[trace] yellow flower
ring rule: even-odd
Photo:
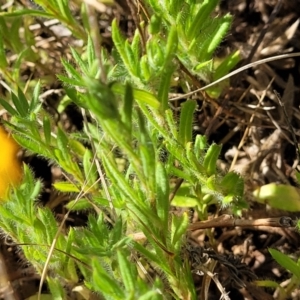
[[[6,198],[7,193],[10,186],[15,186],[19,184],[22,178],[22,165],[20,160],[17,155],[20,150],[19,146],[13,138],[6,132],[4,128],[0,126],[0,199],[3,200]]]

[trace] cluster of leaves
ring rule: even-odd
[[[232,18],[229,14],[219,17],[212,17],[213,12],[218,4],[219,0],[187,1],[148,0],[146,1],[152,13],[145,35],[144,23],[137,29],[131,42],[122,36],[115,21],[112,25],[112,35],[115,46],[121,59],[111,77],[118,79],[126,77],[137,87],[154,91],[162,102],[163,108],[167,107],[168,94],[172,80],[173,73],[177,70],[178,65],[182,66],[188,77],[195,76],[200,78],[206,82],[216,80],[227,74],[239,61],[239,55],[238,51],[230,54],[222,60],[213,59],[213,54],[230,28]],[[213,96],[219,96],[222,87],[218,86],[207,91]]]
[[[188,213],[172,214],[172,206],[195,207],[201,219],[206,219],[209,206],[215,204],[220,207],[230,206],[237,214],[243,206],[243,181],[237,174],[229,172],[223,176],[216,167],[220,149],[216,144],[208,145],[205,136],[192,137],[192,122],[196,104],[195,100],[189,100],[182,105],[179,122],[174,117],[167,103],[173,75],[177,65],[176,58],[200,76],[202,68],[209,65],[213,52],[219,44],[230,21],[228,16],[215,18],[212,27],[207,20],[218,1],[185,1],[183,5],[178,1],[148,1],[154,13],[150,21],[148,41],[137,31],[131,43],[123,39],[115,21],[112,25],[112,35],[115,45],[115,59],[121,58],[126,84],[114,82],[119,65],[111,64],[107,52],[96,53],[92,39],[84,34],[68,10],[67,1],[36,1],[45,11],[30,10],[11,12],[7,17],[29,14],[47,18],[55,16],[75,34],[86,41],[84,54],[71,49],[74,61],[61,60],[67,75],[57,76],[63,83],[68,100],[77,104],[89,117],[80,133],[67,134],[60,126],[55,127],[48,115],[42,109],[39,101],[40,85],[36,84],[31,97],[26,97],[20,88],[11,93],[11,98],[1,99],[0,103],[12,116],[9,126],[19,144],[28,150],[44,157],[61,167],[70,180],[66,182],[56,182],[54,186],[59,192],[76,192],[78,196],[67,204],[69,211],[90,209],[91,213],[85,228],[71,229],[66,233],[59,228],[51,211],[36,204],[41,187],[40,182],[34,180],[30,171],[25,167],[24,184],[10,193],[10,198],[0,209],[0,225],[22,248],[26,257],[41,274],[47,261],[49,271],[47,279],[50,289],[57,299],[67,299],[63,285],[74,290],[80,285],[79,276],[84,278],[85,295],[92,291],[96,291],[107,299],[164,299],[173,297],[179,299],[197,299],[189,264],[181,254],[189,221]],[[135,236],[140,231],[148,243],[137,242]],[[157,274],[150,276],[146,269],[150,266],[155,268]],[[201,42],[204,46],[198,54],[196,48]],[[185,183],[175,188],[173,181]],[[100,81],[104,73],[109,82]],[[142,53],[143,42],[146,50]],[[102,63],[99,71],[99,58]]]

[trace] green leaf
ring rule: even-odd
[[[300,269],[298,264],[288,256],[285,254],[277,250],[273,249],[269,249],[269,251],[272,256],[281,266],[287,270],[288,270],[300,280]]]
[[[10,35],[11,39],[10,41],[13,48],[14,52],[19,54],[24,51],[27,45],[25,46],[22,42],[20,38],[19,29],[23,26],[22,19],[23,18],[17,17],[12,19],[11,18],[12,23],[9,30]]]
[[[83,61],[82,57],[75,49],[71,47],[71,49],[72,55],[76,62],[80,70],[86,74],[88,74],[88,69],[85,62]]]
[[[139,300],[163,300],[163,296],[161,294],[158,290],[153,290],[155,291],[149,291],[147,292],[143,295],[139,297]],[[43,300],[42,298],[41,300]]]
[[[147,180],[147,184],[149,191],[152,191],[154,187],[155,169],[155,154],[154,149],[150,146],[141,143],[139,146],[139,154],[142,164],[143,174],[144,179],[140,177],[141,181],[145,182],[144,178],[145,178],[149,180]]]
[[[19,115],[22,117],[27,117],[28,111],[28,103],[26,98],[22,91],[18,87],[18,96],[16,96],[13,92],[11,95],[12,101],[15,106],[16,110],[17,110]]]
[[[153,70],[157,70],[162,66],[164,65],[166,56],[163,45],[161,45],[158,38],[156,37],[152,37],[152,38],[146,45],[146,51],[149,65]]]
[[[73,16],[70,10],[68,1],[62,0],[57,0],[56,3],[56,5],[59,9],[59,11],[64,18],[70,22],[74,21],[73,20]]]
[[[169,209],[169,179],[166,172],[165,168],[162,164],[162,163],[158,162],[156,166],[156,172],[155,177],[156,175],[156,205],[157,213],[164,225],[164,229],[168,227]]]
[[[57,300],[61,300],[65,299],[66,296],[60,280],[59,278],[53,278],[49,276],[48,275],[47,280],[48,287],[50,291],[53,298],[53,299]]]
[[[197,198],[195,197],[184,196],[176,195],[171,202],[172,206],[185,207],[194,207],[198,205],[199,203]]]
[[[295,187],[287,185],[271,183],[263,186],[255,190],[253,194],[256,198],[256,202],[267,204],[274,208],[275,208],[287,211],[296,212],[300,211],[300,190]]]
[[[185,102],[182,106],[181,115],[180,114],[179,134],[179,140],[183,146],[184,145],[185,145],[192,140],[192,130],[193,116],[196,106],[196,101],[192,100],[190,100]]]
[[[120,300],[126,299],[126,297],[123,291],[120,286],[120,283],[117,282],[115,278],[110,277],[106,270],[102,267],[97,259],[93,259],[92,262],[92,266],[93,270],[92,274],[93,286],[96,292],[98,292],[110,297],[113,297],[113,299]]]
[[[228,194],[222,199],[222,203],[223,207],[225,207],[229,205],[229,204],[233,204],[231,203],[235,200],[236,196],[235,194]]]
[[[37,113],[42,105],[40,101],[39,100],[40,92],[41,84],[40,86],[40,81],[38,81],[34,89],[32,98],[29,104],[29,112],[32,113]]]
[[[189,223],[189,218],[187,213],[185,213],[181,216],[172,215],[171,235],[171,239],[172,245],[174,245],[178,243],[178,241],[182,240],[187,230]]]
[[[144,116],[139,109],[137,111],[138,122],[139,128],[139,132],[138,136],[139,144],[139,152],[142,163],[142,167],[144,172],[144,176],[148,179],[147,181],[152,190],[153,187],[154,189],[155,168],[156,160],[156,156],[154,146],[146,126],[146,121]],[[144,178],[140,178],[141,181]]]
[[[80,78],[80,82],[79,80],[77,80],[61,75],[57,75],[57,78],[60,80],[64,83],[71,86],[80,86],[84,85],[82,84],[82,80]]]
[[[62,154],[67,160],[70,156],[70,154],[68,150],[68,138],[64,131],[59,127],[58,126],[57,135],[57,142],[58,150],[59,148],[62,152]]]
[[[212,55],[215,50],[220,44],[222,40],[228,31],[231,25],[232,21],[232,16],[231,16],[228,14],[219,19],[221,23],[221,25],[217,27],[218,29],[217,31],[213,33],[213,38],[210,42],[209,47],[208,45],[207,51],[208,55]]]
[[[197,135],[194,144],[194,152],[198,161],[201,162],[204,160],[204,151],[207,149],[208,145],[206,136],[202,135]]]
[[[170,0],[172,1],[167,1],[167,3],[166,3],[168,6],[168,10],[172,16],[177,16],[180,12],[182,8],[183,4],[186,4],[183,1],[179,0]]]
[[[145,231],[150,232],[154,234],[155,235],[157,231],[157,230],[162,231],[163,230],[162,226],[163,227],[162,223],[155,213],[152,211],[151,207],[147,207],[146,205],[137,204],[128,201],[126,205],[131,214],[132,218],[138,222],[142,226],[144,230],[142,231],[147,232]]]
[[[227,15],[223,17],[218,19],[214,19],[214,20],[209,27],[210,33],[210,35],[206,37],[205,41],[201,43],[201,47],[202,48],[197,51],[197,57],[200,62],[205,61],[209,61],[212,57],[213,54],[216,49],[220,44],[222,40],[228,31],[230,27],[232,21],[232,17],[229,15]]]
[[[53,158],[53,155],[49,149],[49,146],[46,146],[37,141],[31,137],[29,139],[24,133],[24,136],[18,135],[14,135],[14,137],[18,143],[19,144],[26,149],[31,151],[31,152],[40,154],[46,157],[50,157]]]
[[[116,165],[114,159],[113,161],[111,157],[106,156],[105,158],[103,155],[103,161],[104,167],[108,177],[109,177],[111,181],[112,181],[119,187],[122,192],[122,194],[124,194],[133,202],[138,203],[138,198],[136,193],[131,186],[125,179],[123,175],[119,171]]]
[[[163,68],[166,68],[169,64],[169,63],[173,58],[177,50],[178,44],[178,39],[177,30],[175,25],[174,25],[169,29],[169,33],[166,46],[165,47],[165,56],[164,61]]]
[[[277,289],[279,290],[279,295],[280,299],[288,299],[288,296],[284,288],[278,283],[274,281],[270,280],[256,280],[255,283],[257,286],[261,287]]]
[[[185,167],[189,168],[195,172],[196,172],[195,174],[199,179],[203,181],[201,178],[205,175],[206,171],[205,167],[199,162],[203,161],[203,159],[202,159],[199,161],[196,156],[194,152],[193,144],[190,142],[186,144],[186,158],[188,159],[189,165]]]
[[[53,214],[52,213],[49,208],[44,209],[40,208],[37,208],[37,212],[35,209],[34,212],[37,216],[38,217],[33,220],[36,222],[40,224],[39,235],[41,235],[45,234],[46,236],[46,242],[47,244],[51,244],[56,234],[58,229],[56,224],[57,224]],[[41,242],[44,237],[39,237],[41,238]],[[34,227],[36,228],[36,224]]]
[[[175,140],[179,139],[178,138],[178,136],[177,125],[175,121],[173,112],[169,109],[165,111],[165,116],[170,132]]]
[[[148,59],[146,55],[143,55],[140,61],[140,74],[141,76],[144,81],[149,81],[150,77],[151,79],[151,74],[148,62]]]
[[[171,81],[172,80],[172,76],[174,72],[175,68],[171,66],[169,66],[165,68],[161,75],[161,78],[158,90],[158,99],[159,99],[161,103],[161,107],[162,111],[165,111],[168,107],[169,94]]]
[[[296,171],[295,174],[295,175],[297,179],[298,183],[300,183],[300,172]],[[1,98],[0,100],[1,102]]]
[[[208,176],[210,176],[216,173],[216,166],[217,160],[220,154],[221,148],[222,147],[216,144],[212,144],[209,148],[205,156],[203,165],[206,171]]]
[[[124,64],[128,70],[131,70],[132,65],[131,64],[130,58],[128,57],[128,53],[126,53],[125,46],[125,39],[121,34],[117,24],[117,20],[115,19],[114,19],[111,26],[112,36],[113,41],[116,48]]]
[[[236,173],[232,172],[228,172],[222,179],[220,183],[222,187],[223,191],[223,192],[225,195],[231,193],[235,194],[237,196],[243,196],[244,188],[244,182],[242,178]]]
[[[7,67],[8,63],[6,57],[5,51],[3,37],[1,33],[0,36],[0,69],[5,69]]]
[[[86,104],[91,111],[98,116],[96,117],[101,120],[109,120],[113,119],[116,123],[120,118],[118,107],[118,102],[113,91],[110,86],[104,84],[98,80],[92,78],[84,78],[88,91],[85,97]]]
[[[181,178],[188,182],[192,182],[192,184],[195,180],[194,176],[190,175],[192,174],[187,174],[187,172],[185,172],[179,169],[172,166],[171,165],[168,169],[168,172],[169,174],[179,178]]]
[[[123,247],[123,244],[126,242],[127,238],[128,237],[124,237],[123,222],[122,218],[120,215],[117,220],[111,233],[110,239],[110,243],[113,244],[114,244],[114,246],[118,248]]]
[[[109,201],[105,198],[100,197],[96,196],[94,196],[93,199],[94,202],[100,206],[107,207],[109,206]],[[115,202],[114,203],[114,207],[119,208],[117,204],[115,204]],[[112,199],[114,200],[112,201],[116,201],[116,199]],[[123,209],[123,206],[122,207]]]
[[[50,14],[39,10],[23,9],[12,12],[0,12],[0,16],[7,17],[16,17],[28,15],[44,18],[53,18],[53,15]]]
[[[73,184],[74,183],[64,182],[55,182],[53,185],[55,189],[61,192],[80,192],[80,191],[79,187]]]
[[[191,40],[194,37],[200,32],[203,27],[204,22],[211,17],[210,16],[210,15],[216,7],[219,1],[220,0],[206,0],[202,1],[201,5],[196,15],[195,14],[194,16],[192,11],[191,14],[190,18],[192,19],[192,23],[190,24],[188,29],[187,32],[187,38]]]
[[[17,111],[5,100],[1,98],[0,99],[0,105],[8,112],[13,116],[17,116],[19,115]]]
[[[78,277],[77,270],[78,270],[74,260],[72,259],[68,259],[64,264],[64,266],[66,266],[64,270],[65,278],[71,282],[78,282],[79,278]]]
[[[195,72],[199,72],[200,71],[206,67],[210,67],[210,66],[212,62],[212,60],[208,60],[208,61],[201,62],[196,65],[193,69]]]
[[[76,153],[77,156],[82,157],[84,156],[86,149],[82,143],[77,140],[76,140],[72,138],[71,137],[68,141],[68,145],[70,149],[71,150],[75,153]]]
[[[49,116],[44,116],[43,121],[43,126],[45,141],[46,144],[51,145],[51,126],[50,121],[48,117]]]
[[[226,75],[229,71],[235,67],[240,60],[240,51],[238,50],[226,56],[214,71],[213,75],[213,79],[214,81]]]
[[[178,24],[178,31],[182,37],[186,37],[186,33],[185,33],[188,29],[189,28],[188,24],[190,20],[192,9],[190,3],[187,3],[186,1],[182,3],[180,3],[180,8],[177,14],[173,15],[175,16],[175,24]],[[174,1],[179,1],[177,0],[176,0]]]
[[[163,257],[158,257],[156,254],[156,253],[151,252],[138,242],[132,241],[132,246],[147,259],[152,262],[159,266],[168,274],[172,273],[171,272],[168,267],[168,265],[166,265],[163,259]]]
[[[68,202],[65,206],[68,210],[75,211],[79,211],[88,210],[92,208],[93,208],[91,204],[88,200],[84,198],[79,198],[81,199],[72,200]],[[56,189],[61,191],[61,189],[55,186]],[[67,192],[77,192],[75,191],[64,191]],[[77,191],[78,193],[78,190]]]
[[[138,61],[135,60],[135,56],[132,49],[130,44],[128,40],[126,40],[124,45],[124,49],[127,57],[128,65],[127,64],[128,69],[134,76],[138,76],[138,68],[139,66]]]
[[[157,13],[159,16],[160,14],[163,10],[162,11],[162,6],[159,1],[155,0],[149,0],[149,3],[156,14]]]
[[[96,59],[95,51],[92,39],[89,34],[88,39],[86,51],[88,63],[89,68],[90,67],[92,67]]]
[[[158,34],[160,32],[161,28],[162,18],[155,14],[154,13],[151,17],[149,27],[149,33],[152,35]]]
[[[160,103],[157,99],[153,94],[146,91],[137,89],[133,89],[133,95],[135,100],[139,103],[143,103],[148,105],[153,108],[157,109],[160,107]],[[125,95],[126,87],[123,85],[119,83],[114,83],[111,88],[113,92],[119,95]]]
[[[214,174],[212,175],[206,179],[206,186],[211,190],[216,192],[218,191],[218,187],[219,185],[217,184],[216,175]]]
[[[128,139],[132,138],[131,137],[132,125],[132,115],[134,98],[133,97],[133,91],[130,85],[126,83],[124,99],[123,110],[121,111],[121,115],[123,123],[124,123],[128,130]]]
[[[82,75],[68,62],[64,59],[61,60],[64,67],[70,78],[74,79],[78,82],[82,82]],[[64,78],[66,77],[62,77],[64,76],[59,75],[60,77]]]
[[[93,156],[90,150],[88,149],[86,149],[83,158],[83,166],[85,179],[87,183],[88,186],[90,186],[94,184],[97,180],[98,178],[98,174],[97,169],[95,163],[95,161],[93,161]]]
[[[138,29],[136,29],[131,43],[131,47],[134,58],[135,63],[138,64],[139,60],[140,60],[141,50],[141,41],[140,34]]]
[[[118,263],[122,279],[122,283],[123,283],[127,292],[131,292],[135,291],[136,281],[134,274],[132,274],[132,266],[129,262],[127,258],[121,250],[119,250],[117,251]]]

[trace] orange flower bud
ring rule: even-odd
[[[19,184],[22,178],[22,165],[20,160],[18,157],[18,152],[20,151],[20,147],[12,137],[9,133],[6,132],[4,128],[0,126],[0,200],[4,200],[7,195],[8,190],[10,186],[15,186]]]

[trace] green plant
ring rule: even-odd
[[[281,300],[290,298],[294,290],[299,286],[300,278],[299,267],[300,261],[299,259],[296,261],[286,254],[280,252],[280,251],[273,249],[269,249],[270,253],[276,262],[287,271],[292,274],[291,278],[287,282],[287,283],[284,287],[280,284],[274,281],[270,280],[263,280],[257,281],[257,285],[260,286],[276,289],[278,293],[277,299]]]
[[[0,103],[13,117],[6,126],[11,128],[18,143],[31,152],[42,156],[61,167],[68,180],[54,183],[54,188],[63,193],[76,193],[76,197],[66,205],[68,211],[90,210],[86,228],[62,230],[63,223],[59,226],[50,210],[36,204],[43,184],[34,179],[30,171],[26,166],[23,184],[11,192],[9,199],[0,209],[0,225],[22,248],[26,257],[43,277],[48,269],[47,283],[52,294],[58,299],[66,299],[66,290],[75,290],[82,285],[80,277],[84,279],[83,288],[88,295],[95,291],[107,299],[197,299],[189,263],[182,250],[185,246],[189,217],[187,212],[177,215],[172,213],[172,206],[193,207],[198,211],[201,220],[206,220],[209,206],[230,207],[237,214],[245,204],[243,200],[243,181],[236,173],[221,174],[217,167],[217,161],[221,148],[215,144],[209,145],[205,136],[192,136],[192,122],[197,103],[190,99],[183,104],[178,122],[168,107],[168,94],[172,85],[172,79],[181,63],[194,74],[206,80],[208,72],[213,68],[212,56],[229,26],[231,17],[214,18],[212,24],[209,17],[218,2],[205,1],[196,4],[192,1],[146,2],[153,14],[149,26],[142,24],[148,31],[148,35],[142,36],[137,30],[131,42],[124,40],[115,20],[112,25],[112,36],[115,46],[112,55],[116,61],[112,62],[107,51],[98,47],[96,29],[86,22],[86,36],[70,14],[65,1],[36,1],[45,11],[16,11],[3,15],[10,18],[27,14],[51,18],[55,14],[75,34],[85,41],[84,52],[71,48],[72,62],[62,58],[65,73],[57,76],[63,84],[66,95],[65,103],[74,102],[90,120],[85,120],[82,132],[67,134],[61,125],[55,126],[53,121],[43,110],[39,101],[40,84],[36,84],[27,97],[20,87],[8,97],[0,99]],[[148,242],[139,242],[135,237],[136,232],[142,232]],[[214,74],[229,70],[229,66],[220,64]],[[84,20],[90,20],[84,8],[81,13]],[[195,50],[205,37],[200,53]],[[149,275],[148,268],[153,268],[153,274]]]
[[[298,187],[293,186],[289,185],[281,184],[269,183],[271,184],[264,185],[253,192],[257,202],[264,203],[268,204],[270,207],[281,210],[294,212],[298,212],[300,208],[299,204],[299,200],[300,192]],[[278,295],[277,299],[281,300],[285,299],[290,298],[293,292],[299,286],[300,280],[300,274],[299,269],[300,263],[300,259],[296,260],[292,259],[290,256],[275,249],[269,249],[270,254],[277,263],[288,272],[292,274],[287,283],[284,287],[280,284],[274,281],[270,280],[261,280],[256,283],[260,286],[267,287],[275,289],[278,291]],[[298,171],[296,174],[296,178],[299,184],[300,175]],[[298,230],[300,228],[298,220],[295,225]],[[288,201],[283,201],[284,198]]]
[[[219,0],[212,1],[208,0],[202,1],[183,1],[147,0],[146,3],[152,13],[149,25],[145,35],[145,24],[141,23],[131,42],[122,37],[115,20],[112,25],[112,37],[120,58],[116,67],[113,72],[112,77],[118,79],[121,75],[138,87],[154,91],[162,102],[162,108],[166,110],[169,90],[173,84],[171,79],[178,66],[182,67],[188,78],[195,76],[207,83],[220,78],[228,73],[239,62],[239,52],[234,52],[222,60],[213,59],[213,55],[230,28],[233,16],[211,17]],[[224,85],[207,90],[213,96],[218,97]]]

